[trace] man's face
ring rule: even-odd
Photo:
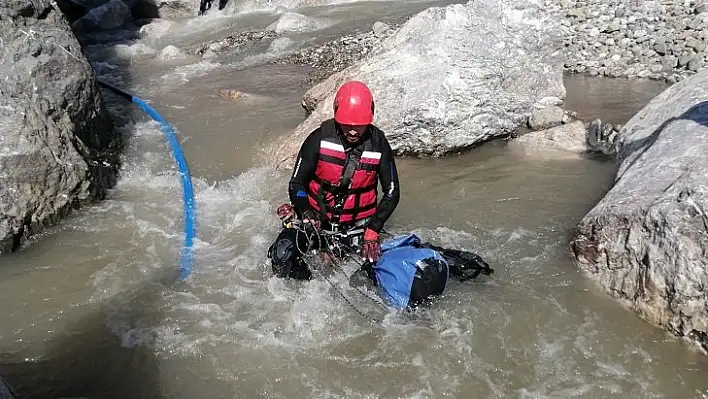
[[[341,125],[342,130],[346,139],[350,143],[355,143],[360,140],[366,130],[367,125]]]

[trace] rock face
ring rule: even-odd
[[[54,9],[49,0],[6,0],[0,7],[0,64],[4,66],[0,74],[0,253],[16,249],[28,237],[41,231],[44,226],[56,221],[74,207],[104,197],[107,189],[114,185],[119,167],[120,139],[104,108],[90,65],[84,57],[67,21],[61,13]]]
[[[560,45],[555,36],[558,24],[530,5],[522,9],[519,1],[513,1],[515,8],[504,0],[480,0],[441,8],[430,8],[414,16],[365,59],[338,73],[307,92],[305,102],[314,108],[309,118],[298,127],[288,143],[280,142],[271,154],[276,164],[289,166],[304,137],[322,121],[332,115],[332,100],[337,87],[347,79],[360,79],[371,87],[376,102],[376,124],[385,131],[396,154],[440,155],[461,150],[496,137],[508,136],[519,126],[525,123],[533,109],[560,103],[565,94],[562,78],[562,65],[555,50]]]
[[[708,1],[657,0],[632,1],[628,0],[547,0],[547,9],[565,18],[564,25],[570,29],[565,41],[566,51],[566,66],[569,71],[594,75],[617,77],[663,79],[673,83],[702,68],[708,60],[706,49],[708,42]]]
[[[614,186],[600,203],[585,216],[577,227],[571,242],[572,251],[581,268],[608,293],[623,302],[645,319],[677,335],[693,340],[708,350],[708,225],[708,158],[706,154],[708,148],[708,71],[704,71],[669,88],[654,99],[625,125],[620,133],[617,156],[620,165]]]

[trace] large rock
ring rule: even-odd
[[[119,166],[119,153],[121,141],[105,110],[91,67],[83,55],[67,21],[61,13],[54,9],[49,0],[6,0],[0,7],[0,65],[4,66],[0,73],[0,253],[14,250],[28,237],[41,231],[44,226],[56,221],[74,207],[102,198],[115,182]]]
[[[560,30],[556,21],[545,19],[540,11],[529,3],[525,9],[514,9],[510,4],[520,5],[522,1],[478,0],[462,4],[427,9],[413,17],[401,27],[397,33],[386,40],[365,59],[338,73],[313,88],[307,94],[303,104],[310,104],[312,114],[298,128],[285,145],[279,141],[273,151],[273,160],[280,164],[291,165],[292,159],[304,137],[323,120],[332,116],[332,100],[337,87],[345,80],[355,79],[365,81],[371,88],[376,100],[376,124],[384,130],[397,154],[441,155],[467,148],[496,137],[507,136],[526,121],[533,109],[560,103],[565,94],[562,78],[562,62],[559,58]]]
[[[674,85],[655,98],[622,128],[618,144],[619,170],[613,187],[599,204],[582,219],[572,239],[571,248],[581,268],[608,293],[623,302],[645,319],[675,334],[695,341],[708,351],[708,214],[708,139],[708,71],[704,71],[687,80]]]
[[[556,105],[533,111],[528,120],[528,127],[534,130],[538,130],[547,129],[561,124],[565,116],[564,110]]]
[[[523,135],[512,141],[513,144],[522,146],[532,152],[543,153],[549,152],[553,153],[562,152],[578,154],[589,151],[586,142],[586,130],[585,125],[582,121],[578,120],[571,123],[559,125],[548,129],[531,132]]]
[[[91,9],[83,16],[74,22],[72,26],[75,30],[88,31],[93,31],[108,30],[117,28],[132,20],[131,10],[125,2],[121,0],[109,0],[109,1],[97,7]]]

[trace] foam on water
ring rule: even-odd
[[[158,77],[151,78],[152,83],[148,85],[148,91],[155,93],[157,88],[166,85],[180,85],[188,82],[193,78],[216,72],[218,69],[228,67],[220,63],[207,60],[203,60],[199,62],[185,65],[180,65],[172,68],[167,72]]]

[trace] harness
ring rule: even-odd
[[[332,223],[339,223],[347,197],[352,194],[359,194],[370,190],[370,187],[363,187],[355,189],[351,189],[351,181],[354,173],[358,166],[363,151],[361,146],[356,146],[347,156],[346,163],[339,181],[338,185],[332,185],[331,183],[316,176],[314,178],[320,185],[316,198],[320,208],[320,213],[323,220],[327,220],[327,210],[331,208],[332,214]],[[327,192],[334,194],[334,208],[325,202],[325,197]],[[359,196],[355,196],[354,220],[359,210]]]
[[[321,220],[329,220],[333,227],[338,227],[340,219],[344,209],[345,202],[350,195],[354,194],[354,206],[352,219],[356,220],[357,214],[363,210],[360,207],[360,196],[358,195],[376,188],[377,182],[372,185],[365,186],[357,188],[352,188],[352,179],[356,170],[361,168],[360,163],[361,157],[364,150],[364,143],[363,141],[349,150],[345,150],[347,157],[340,177],[337,185],[333,185],[328,181],[315,176],[314,179],[320,186],[316,195],[316,200],[319,206]],[[323,123],[321,128],[326,131],[330,131],[336,128],[333,119]],[[326,195],[329,191],[334,197],[334,208],[325,201]],[[327,218],[328,209],[333,214],[331,219]],[[373,207],[377,206],[374,202]]]

